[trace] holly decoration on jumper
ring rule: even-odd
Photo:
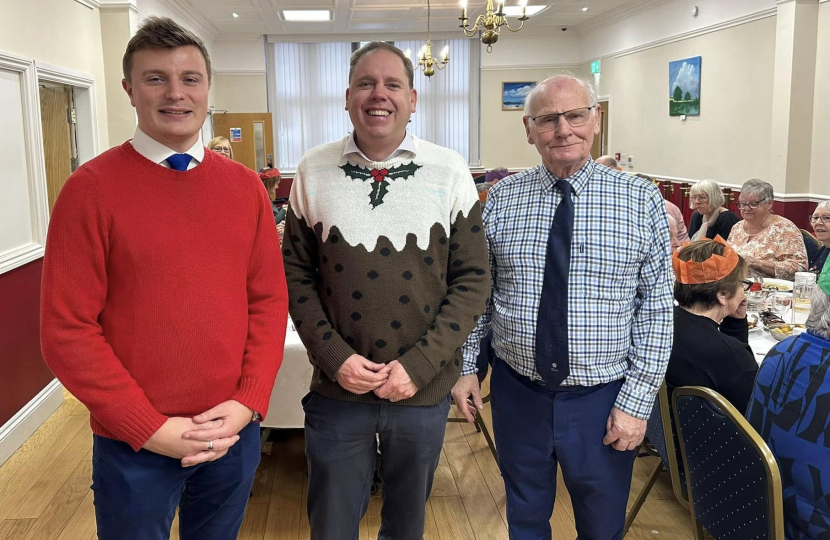
[[[397,166],[390,169],[371,169],[348,163],[339,167],[343,170],[347,177],[357,180],[365,181],[368,180],[372,182],[372,189],[370,195],[370,204],[374,208],[383,203],[383,199],[388,191],[389,182],[386,180],[395,179],[405,179],[414,176],[415,172],[422,167],[411,162]]]

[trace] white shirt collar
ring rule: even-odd
[[[387,161],[398,156],[400,154],[404,152],[411,152],[412,154],[416,154],[416,147],[414,139],[411,133],[407,130],[406,135],[396,150],[391,155],[380,161]],[[367,161],[371,162],[375,160],[370,159],[361,151],[357,145],[354,131],[352,131],[348,138],[343,152],[343,156],[353,153],[357,153]]]
[[[168,168],[170,167],[166,160],[170,156],[179,153],[162,144],[143,132],[140,128],[136,127],[135,133],[131,143],[134,149],[145,158],[155,163]],[[188,170],[192,169],[204,160],[205,149],[202,143],[200,136],[191,148],[185,152],[190,155],[193,159],[188,166]]]

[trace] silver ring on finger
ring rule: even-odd
[[[213,451],[214,449],[214,441],[212,440],[210,440],[208,444],[208,451]]]

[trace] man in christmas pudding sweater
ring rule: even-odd
[[[159,540],[167,538],[178,505],[182,540],[237,538],[259,458],[259,432],[256,421],[267,412],[271,390],[281,361],[287,316],[287,296],[276,230],[266,191],[255,173],[201,146],[200,131],[205,119],[211,70],[208,54],[198,38],[169,19],[149,18],[129,42],[124,59],[124,88],[137,111],[138,125],[133,139],[86,163],[68,179],[52,212],[43,270],[41,339],[44,358],[59,380],[88,407],[94,436],[92,478],[99,540]]]
[[[353,54],[346,100],[354,131],[348,138],[310,150],[301,161],[291,191],[283,249],[290,299],[289,310],[314,366],[311,391],[304,400],[307,457],[309,461],[308,509],[313,540],[357,539],[359,522],[366,511],[377,448],[375,434],[379,433],[384,498],[379,539],[421,539],[423,534],[425,506],[442,446],[450,392],[461,371],[461,347],[485,308],[490,289],[489,267],[476,189],[465,160],[457,153],[408,135],[406,127],[416,104],[412,64],[397,47],[376,41]]]

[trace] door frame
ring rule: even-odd
[[[610,110],[613,109],[613,102],[612,97],[609,93],[608,95],[601,95],[597,96],[597,103],[603,102],[607,102],[607,108],[604,112],[604,115],[607,120],[606,127],[607,133],[605,133],[605,140],[601,142],[601,151],[600,155],[612,155],[614,154],[610,151],[611,143],[610,133],[612,132],[612,118],[610,114]],[[605,143],[606,148],[602,149],[602,143]],[[600,136],[604,135],[601,131]]]

